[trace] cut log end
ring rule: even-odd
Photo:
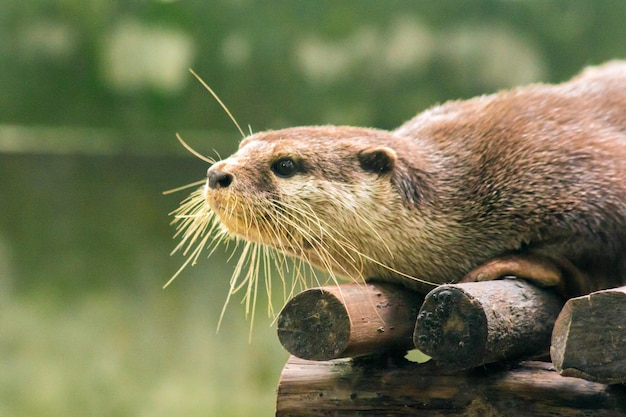
[[[549,347],[552,326],[564,301],[552,291],[539,288],[523,280],[507,279],[503,280],[445,285],[438,287],[428,294],[417,318],[414,337],[416,347],[445,367],[460,370],[467,369],[489,363],[515,358],[547,354]]]
[[[426,299],[417,317],[416,330],[414,334],[414,343],[416,347],[428,355],[444,361],[451,367],[467,368],[464,364],[473,363],[476,358],[482,358],[484,354],[487,336],[487,319],[481,305],[461,288],[446,286],[432,291]]]
[[[299,358],[311,360],[324,360],[373,354],[393,350],[408,350],[413,348],[412,337],[416,317],[423,300],[421,295],[403,288],[385,283],[370,283],[366,284],[349,284],[312,289],[302,292],[287,303],[278,319],[278,334],[280,342],[287,351]]]
[[[350,318],[347,310],[341,300],[337,298],[335,294],[322,288],[318,288],[305,291],[298,295],[285,305],[278,319],[278,336],[281,343],[286,350],[298,357],[313,360],[325,360],[341,356],[348,346],[350,338]]]
[[[552,333],[551,357],[555,367],[561,374],[609,384],[626,383],[626,286],[592,293],[588,295],[568,300],[557,319]]]

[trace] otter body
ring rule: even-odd
[[[337,275],[354,279],[383,279],[422,291],[434,284],[471,280],[494,279],[510,273],[546,285],[555,285],[568,297],[626,283],[626,87],[626,63],[614,62],[588,69],[567,83],[555,85],[538,84],[463,101],[452,101],[423,112],[394,131],[338,126],[302,127],[258,133],[243,139],[237,152],[209,168],[204,198],[228,234],[287,253]],[[512,263],[515,267],[489,268]],[[536,272],[535,265],[549,273]]]

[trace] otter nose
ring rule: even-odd
[[[227,188],[231,183],[233,179],[232,174],[226,173],[217,169],[210,168],[207,172],[208,184],[209,188],[213,189],[220,188]]]

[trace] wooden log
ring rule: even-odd
[[[298,357],[311,360],[325,360],[363,355],[382,351],[413,349],[412,336],[416,317],[423,300],[423,296],[395,285],[384,283],[354,284],[348,284],[310,289],[297,295],[285,305],[278,318],[278,338],[287,351]]]
[[[503,280],[445,285],[436,288],[428,294],[417,318],[414,336],[415,346],[440,364],[450,369],[459,370],[467,369],[488,363],[526,356],[548,354],[552,329],[564,300],[549,289],[539,288],[523,280],[503,279]]]
[[[562,375],[573,376],[603,383],[626,383],[626,287],[595,292],[588,295],[568,300],[556,321],[552,337],[551,358],[556,368]]]
[[[553,370],[551,364],[540,362],[528,362],[508,371],[502,367],[488,371],[484,369],[476,370],[462,374],[442,375],[432,365],[382,358],[377,361],[342,359],[324,362],[305,361],[292,356],[284,367],[278,387],[276,409],[276,417],[297,416],[306,417],[329,416],[411,416],[418,415],[423,417],[470,416],[494,417],[499,416],[532,416],[536,417],[573,416],[621,417],[626,416],[626,392],[623,387],[605,385],[574,378],[563,377]]]

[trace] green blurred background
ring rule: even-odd
[[[218,105],[186,70],[193,67],[218,93],[246,130],[258,131],[296,125],[333,123],[393,128],[430,105],[452,98],[463,98],[529,82],[564,80],[588,65],[626,56],[626,2],[593,0],[549,1],[300,1],[1,0],[0,13],[0,416],[213,416],[272,415],[277,381],[286,358],[261,304],[250,343],[243,306],[232,302],[220,332],[215,331],[233,267],[224,251],[186,271],[167,289],[160,288],[184,261],[181,255],[168,255],[175,245],[168,215],[189,192],[163,196],[161,192],[202,178],[208,166],[185,152],[174,137],[177,131],[200,153],[228,155],[241,137]]]

